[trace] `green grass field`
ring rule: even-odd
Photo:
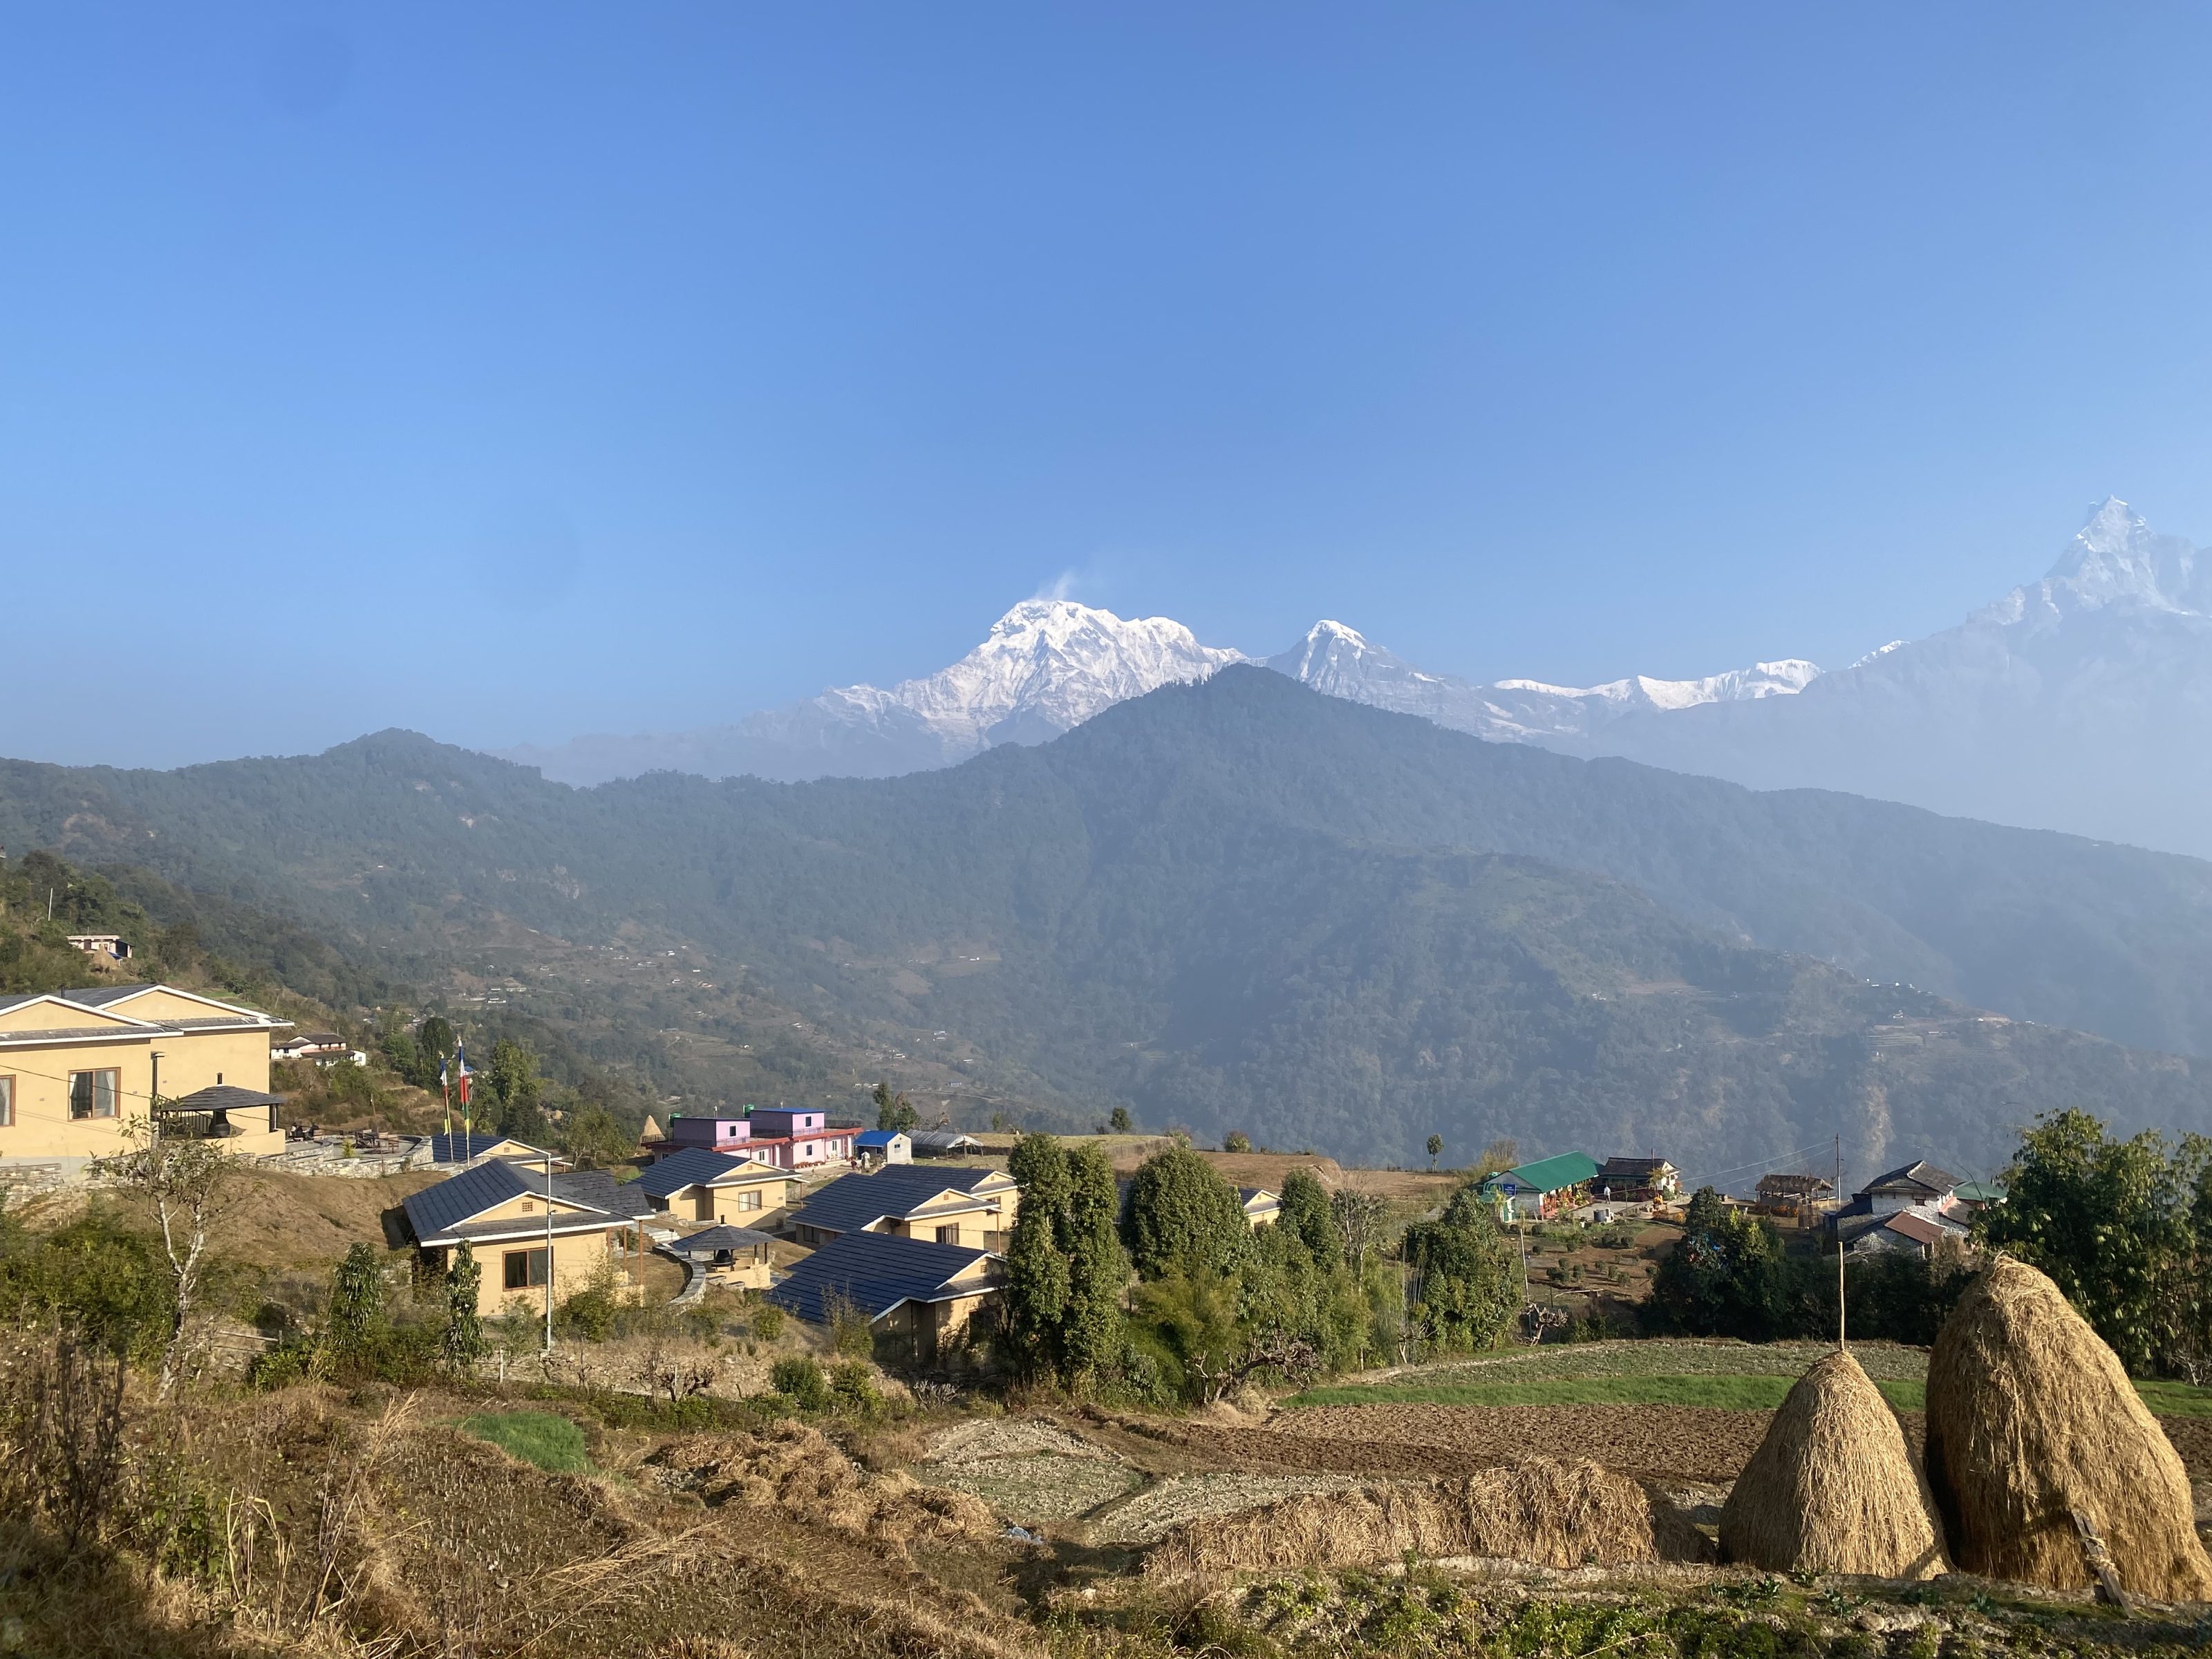
[[[526,1411],[473,1415],[460,1421],[461,1429],[501,1448],[509,1454],[551,1473],[588,1473],[592,1469],[581,1430],[568,1419],[550,1413]]]
[[[1756,1374],[1708,1375],[1635,1374],[1626,1376],[1535,1378],[1477,1382],[1409,1379],[1371,1384],[1310,1389],[1283,1403],[1291,1407],[1399,1403],[1481,1406],[1657,1405],[1738,1410],[1771,1410],[1778,1407],[1796,1380],[1794,1376]],[[1895,1408],[1908,1410],[1924,1408],[1924,1384],[1911,1380],[1880,1380],[1877,1386]]]
[[[1767,1344],[1656,1340],[1540,1348],[1422,1367],[1361,1383],[1310,1389],[1282,1402],[1286,1407],[1404,1403],[1481,1406],[1661,1405],[1768,1411],[1778,1407],[1797,1376],[1831,1347],[1820,1343]],[[1924,1410],[1926,1356],[1922,1351],[1872,1343],[1852,1350],[1894,1408]],[[2138,1381],[2135,1386],[2155,1414],[2212,1418],[2212,1389],[2166,1381]]]

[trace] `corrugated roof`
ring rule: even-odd
[[[434,1163],[466,1163],[491,1152],[495,1147],[507,1146],[514,1149],[507,1157],[544,1158],[547,1150],[536,1147],[504,1134],[477,1132],[463,1134],[434,1134],[430,1138]]]
[[[968,1193],[999,1172],[987,1169],[949,1169],[910,1165],[890,1165],[877,1172],[842,1176],[806,1197],[794,1218],[800,1224],[828,1231],[856,1232],[881,1218],[909,1215],[948,1188]]]
[[[648,1166],[636,1185],[652,1198],[664,1201],[680,1190],[694,1185],[742,1185],[754,1180],[789,1179],[789,1173],[763,1161],[697,1148],[687,1148]]]
[[[165,1101],[167,1109],[191,1112],[263,1109],[283,1104],[283,1097],[250,1091],[236,1085],[220,1085],[206,1087],[184,1097]]]
[[[1547,1193],[1589,1182],[1597,1176],[1599,1166],[1588,1154],[1572,1151],[1514,1168],[1510,1173],[1524,1184],[1540,1193]]]
[[[448,1236],[487,1209],[524,1194],[544,1194],[546,1183],[541,1173],[533,1181],[528,1172],[505,1160],[491,1159],[405,1199],[405,1212],[418,1243]],[[589,1224],[604,1225],[640,1218],[651,1212],[643,1195],[635,1192],[635,1183],[617,1183],[606,1171],[556,1173],[551,1188],[555,1199],[586,1206],[598,1217],[580,1217],[574,1223],[556,1218],[555,1231]],[[500,1223],[495,1230],[505,1231],[508,1224]]]
[[[856,1145],[865,1147],[888,1146],[904,1132],[891,1130],[873,1130],[861,1133],[856,1139]]]
[[[1912,1164],[1883,1173],[1860,1189],[1860,1195],[1905,1187],[1917,1188],[1940,1194],[1951,1192],[1958,1184],[1955,1177],[1936,1166],[1923,1161],[1916,1161]]]
[[[981,1149],[982,1143],[974,1137],[961,1132],[948,1130],[917,1130],[909,1133],[910,1142],[915,1149],[939,1152],[949,1152],[968,1148]]]
[[[769,1300],[811,1323],[828,1323],[827,1304],[839,1297],[859,1308],[872,1322],[907,1301],[931,1302],[973,1294],[988,1287],[988,1281],[947,1287],[953,1276],[988,1256],[986,1252],[890,1235],[854,1232],[839,1236],[797,1265],[786,1280],[766,1293]]]

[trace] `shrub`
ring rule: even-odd
[[[774,1304],[763,1304],[752,1311],[750,1322],[752,1334],[762,1341],[773,1342],[780,1337],[785,1322],[784,1310]]]
[[[1247,1153],[1252,1151],[1252,1144],[1248,1136],[1242,1131],[1231,1131],[1224,1138],[1222,1150],[1227,1153]]]
[[[884,1404],[868,1365],[859,1359],[848,1359],[834,1365],[829,1379],[836,1409],[865,1418],[874,1416]]]
[[[585,1287],[573,1294],[559,1305],[556,1329],[562,1334],[573,1334],[594,1342],[603,1342],[614,1334],[620,1307],[613,1269],[610,1266],[596,1271]]]
[[[778,1359],[771,1371],[771,1384],[775,1392],[788,1398],[799,1410],[815,1413],[830,1409],[834,1401],[830,1385],[818,1363],[810,1356],[794,1355]]]

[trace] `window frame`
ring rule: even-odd
[[[506,1250],[502,1255],[502,1288],[504,1291],[514,1293],[543,1287],[550,1280],[550,1253],[547,1247],[540,1245],[517,1250]],[[517,1279],[517,1263],[521,1267],[520,1280]]]
[[[15,1125],[15,1078],[13,1074],[0,1074],[0,1128],[11,1128]]]
[[[941,1244],[948,1244],[957,1247],[960,1245],[960,1228],[957,1222],[938,1225],[935,1230],[935,1242]]]
[[[68,1073],[69,1112],[71,1121],[86,1121],[118,1117],[121,1090],[118,1067],[76,1069]],[[85,1110],[79,1111],[77,1103],[79,1079],[87,1079]],[[106,1092],[106,1110],[100,1110],[100,1079],[107,1079]]]

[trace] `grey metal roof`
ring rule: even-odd
[[[1903,1186],[1917,1187],[1940,1194],[1950,1192],[1959,1184],[1955,1176],[1925,1161],[1917,1161],[1879,1176],[1860,1189],[1860,1195],[1883,1191]]]
[[[994,1280],[949,1285],[951,1278],[989,1253],[890,1235],[853,1232],[832,1240],[794,1267],[784,1282],[768,1291],[766,1298],[809,1322],[828,1323],[828,1304],[840,1297],[859,1308],[872,1322],[905,1302],[947,1300],[996,1287]]]
[[[940,1152],[949,1152],[966,1147],[981,1148],[982,1142],[962,1132],[949,1130],[917,1130],[908,1132],[911,1144],[915,1149]]]
[[[108,1003],[155,988],[150,981],[126,984],[71,988],[54,994],[81,1006],[102,1008]]]
[[[967,1192],[998,1172],[991,1170],[949,1170],[927,1166],[891,1165],[876,1172],[842,1176],[806,1197],[793,1218],[799,1224],[827,1231],[855,1233],[884,1217],[905,1217],[947,1188]]]
[[[788,1177],[788,1173],[771,1166],[757,1168],[763,1162],[699,1148],[686,1148],[649,1166],[635,1185],[653,1199],[665,1201],[673,1194],[689,1186],[718,1184],[734,1173],[738,1178],[727,1184],[740,1185],[753,1180]]]
[[[506,1160],[491,1159],[406,1198],[404,1206],[418,1243],[439,1238],[544,1229],[542,1215],[530,1223],[519,1221],[471,1224],[471,1218],[520,1194],[545,1193],[545,1181]],[[555,1216],[554,1231],[584,1231],[634,1219],[650,1212],[641,1196],[625,1189],[635,1183],[617,1183],[605,1170],[556,1173],[551,1187],[555,1198],[588,1206],[596,1214],[567,1219]]]
[[[188,1112],[243,1110],[283,1105],[283,1097],[251,1091],[236,1085],[220,1085],[206,1087],[183,1097],[164,1102],[166,1109]]]
[[[510,1155],[513,1158],[534,1156],[542,1160],[546,1152],[504,1134],[477,1132],[463,1134],[434,1134],[430,1137],[433,1163],[466,1163],[490,1152],[494,1147],[510,1142],[518,1148],[527,1148]]]
[[[771,1246],[777,1242],[772,1235],[757,1230],[732,1225],[718,1225],[686,1236],[665,1247],[675,1255],[690,1258],[711,1256],[723,1251],[732,1251]]]

